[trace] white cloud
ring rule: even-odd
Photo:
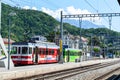
[[[29,6],[25,6],[22,8],[27,10],[28,9],[37,10],[37,8],[36,7],[32,7],[32,8]]]
[[[36,7],[32,7],[32,10],[37,10],[37,8]]]
[[[69,14],[79,14],[86,13],[84,14],[89,14],[91,13],[86,10],[82,10],[78,8],[79,9],[77,9],[72,6],[70,6],[66,8],[66,10],[68,13]]]
[[[46,13],[50,15],[55,18],[60,18],[60,11],[65,11],[63,9],[59,9],[55,11],[49,9],[44,7],[42,7],[41,10]]]
[[[27,9],[26,10],[31,8],[29,7],[31,6],[24,6],[23,9]]]
[[[64,15],[73,14],[93,14],[87,10],[83,9],[85,10],[81,10],[80,8],[76,8],[72,6],[70,6],[65,9],[59,9],[54,11],[44,7],[41,8],[42,11],[50,15],[55,18],[60,19],[60,11],[64,11],[63,12]],[[83,20],[87,20],[91,21],[96,22],[99,24],[101,21],[102,20],[98,17],[94,18],[83,18]],[[74,19],[76,18],[71,18]],[[77,18],[76,20],[78,20]]]

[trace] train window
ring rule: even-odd
[[[22,47],[22,54],[27,54],[28,53],[27,50],[28,52],[28,47]]]
[[[54,50],[51,50],[51,54],[54,54]]]
[[[11,52],[9,53],[13,54],[17,54],[17,47],[12,47]]]
[[[18,54],[20,54],[21,50],[20,46],[19,48],[18,46]]]
[[[29,48],[29,54],[32,54],[32,48]]]
[[[41,49],[40,52],[42,54],[44,54],[44,49]]]
[[[43,49],[43,54],[46,54],[46,49]]]

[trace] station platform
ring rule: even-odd
[[[8,70],[4,68],[1,68],[0,66],[0,80],[9,80],[7,79],[11,80],[9,79],[19,78],[26,77],[30,76],[37,75],[45,73],[47,73],[55,71],[63,70],[77,67],[90,65],[95,64],[108,62],[115,61],[119,61],[120,59],[120,58],[115,58],[113,59],[105,59],[95,60],[91,60],[79,62],[70,62],[61,64],[59,63],[49,64],[45,64],[33,65],[21,66],[12,68],[9,70]]]

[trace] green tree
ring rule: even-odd
[[[95,47],[94,49],[93,47],[93,51],[96,53],[100,52],[100,48]]]

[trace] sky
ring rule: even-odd
[[[2,0],[2,2],[8,4],[12,6],[15,6],[20,7],[24,9],[30,9],[42,11],[52,16],[57,19],[60,19],[60,11],[63,11],[64,16],[65,15],[72,14],[70,15],[77,14],[90,14],[107,13],[120,13],[120,7],[117,1],[118,0]],[[95,18],[85,18],[81,20],[87,20],[99,25],[105,25],[108,29],[109,27],[109,21],[108,17],[104,18],[106,17],[100,17]],[[120,17],[112,17],[112,21],[111,25],[112,24],[111,28],[112,30],[120,32]]]

